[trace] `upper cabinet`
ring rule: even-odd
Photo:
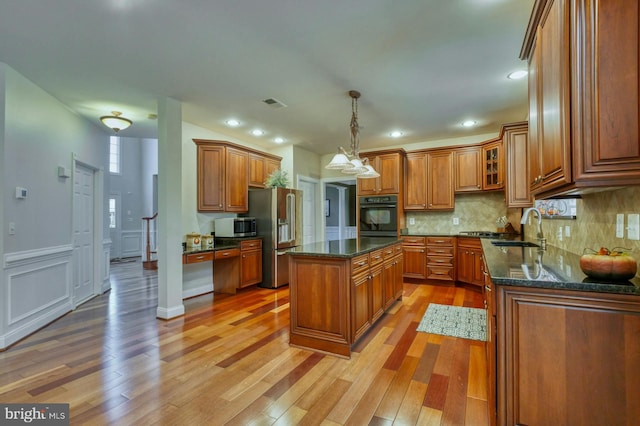
[[[482,190],[482,148],[479,146],[472,146],[472,147],[456,149],[454,152],[454,172],[455,170],[454,189],[455,192],[474,192]]]
[[[226,206],[225,211],[230,212],[248,212],[248,183],[249,155],[246,151],[230,147],[226,147],[226,177],[225,192]]]
[[[638,88],[640,80],[639,53],[640,30],[638,2],[607,0],[536,0],[521,53],[521,58],[529,61],[529,148],[531,192],[540,197],[561,194],[578,193],[587,188],[640,184],[640,96]]]
[[[413,152],[406,155],[404,210],[454,210],[454,189],[453,150],[440,150],[439,151]]]
[[[248,189],[250,185],[250,177],[257,178],[259,169],[263,171],[262,187],[266,172],[279,167],[280,158],[224,141],[193,139],[197,146],[197,207],[199,212],[231,212],[240,213],[248,211]],[[260,166],[254,167],[257,162],[253,162],[259,155],[263,160]]]
[[[504,188],[504,164],[502,140],[497,140],[482,146],[482,155],[484,171],[482,175],[483,179],[482,190],[498,190]]]
[[[280,158],[273,156],[267,156],[262,154],[251,152],[249,155],[249,186],[251,187],[264,188],[264,183],[267,177],[275,170],[280,169]]]
[[[523,122],[505,125],[503,128],[503,143],[505,151],[507,175],[506,182],[505,195],[507,207],[531,207],[533,203],[529,185],[529,179],[530,173],[528,157],[528,127],[527,122]]]
[[[404,157],[404,150],[396,150],[392,151],[383,151],[362,153],[361,158],[367,158],[370,164],[381,176],[377,178],[357,179],[357,191],[358,195],[375,195],[400,194],[402,182]]]

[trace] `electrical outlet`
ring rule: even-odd
[[[8,231],[9,235],[15,235],[15,223],[13,222],[9,222],[9,227]]]
[[[624,238],[624,214],[617,214],[616,217],[616,237],[619,238]]]
[[[459,223],[459,218],[457,217],[453,217],[453,225],[459,225],[460,221]]]
[[[567,225],[565,227],[565,235],[566,237],[570,237],[571,236],[571,232],[570,227],[571,226]]]
[[[409,219],[409,225],[415,225],[415,218],[411,217]]]
[[[558,241],[562,241],[563,239],[563,235],[562,226],[559,226],[558,228],[557,235]]]
[[[640,214],[628,214],[628,239],[633,240],[640,240]]]

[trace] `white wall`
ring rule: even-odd
[[[0,126],[0,154],[2,158],[2,196],[0,200],[2,232],[0,253],[3,263],[3,272],[0,284],[1,294],[0,347],[5,347],[39,328],[71,309],[72,291],[71,283],[72,213],[72,178],[58,178],[58,165],[73,171],[74,157],[89,165],[107,170],[108,148],[108,135],[97,126],[84,120],[50,95],[6,65],[0,63],[0,100],[3,122]],[[27,189],[27,199],[16,199],[14,189],[19,186]],[[103,220],[100,224],[98,243],[108,234],[107,223]],[[103,179],[103,187],[99,188],[106,198],[108,191],[107,179]],[[15,235],[6,235],[10,223],[15,224]],[[107,203],[102,199],[102,218],[106,217]],[[98,264],[101,278],[108,265]]]

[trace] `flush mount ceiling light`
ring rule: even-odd
[[[265,132],[263,130],[259,129],[255,129],[251,131],[251,134],[255,136],[260,136],[264,135]]]
[[[520,79],[528,75],[528,71],[524,70],[517,70],[519,71],[515,71],[507,75],[507,78],[516,80],[519,79]]]
[[[117,133],[119,130],[123,130],[127,128],[132,125],[132,121],[124,117],[120,117],[122,113],[118,111],[112,111],[112,116],[104,116],[100,117],[100,121],[105,125],[113,130]]]
[[[341,145],[338,149],[338,153],[333,158],[329,164],[324,167],[328,169],[340,170],[344,173],[354,175],[358,178],[375,178],[380,176],[368,162],[368,158],[361,159],[359,155],[359,128],[357,112],[357,99],[361,96],[358,91],[352,90],[348,93],[352,100],[352,115],[350,125],[350,152],[347,152]]]
[[[275,137],[273,141],[278,144],[284,143],[285,141],[285,139],[281,137]]]
[[[389,135],[394,138],[398,138],[403,136],[403,132],[398,130],[394,130],[396,131],[392,131]]]
[[[473,120],[467,120],[463,122],[462,121],[462,126],[465,127],[472,127],[477,124],[477,122]]]
[[[236,127],[240,125],[240,122],[238,120],[234,119],[230,119],[225,122],[228,126],[232,127]]]

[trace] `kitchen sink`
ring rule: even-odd
[[[497,241],[491,241],[491,244],[495,246],[502,247],[500,246],[513,247],[541,247],[537,244],[526,241],[512,240],[499,240]]]

